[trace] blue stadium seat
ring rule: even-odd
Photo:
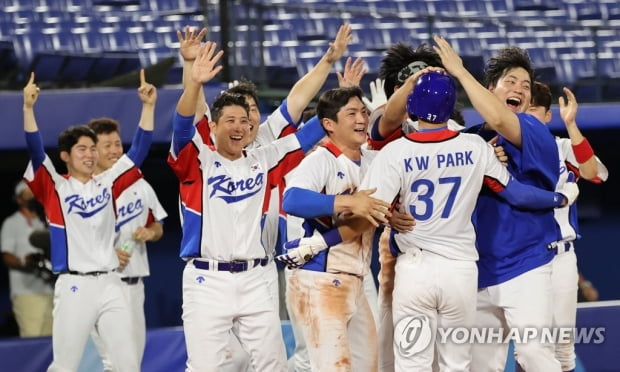
[[[142,49],[138,51],[139,57],[140,65],[146,67],[153,65],[162,60],[169,57],[173,57],[177,58],[178,54],[176,50],[173,50],[163,45],[161,46],[157,46],[146,49]],[[136,69],[135,65],[133,68],[127,71],[132,71]]]
[[[600,5],[605,8],[606,16],[607,14],[606,19],[611,20],[620,20],[620,3],[616,2],[612,2],[614,3],[606,3]]]
[[[512,15],[513,9],[508,5],[506,0],[488,0],[484,2],[486,3],[486,7],[487,15],[492,17],[497,16],[505,16]]]
[[[74,55],[68,55],[62,69],[59,71],[58,80],[63,85],[79,84],[88,81],[92,68],[95,64],[97,57],[92,55],[82,55],[76,54]]]
[[[617,58],[617,56],[610,53],[599,55],[598,64],[598,70],[601,76],[611,78],[620,78],[620,59]],[[618,86],[618,90],[620,90],[620,86]]]
[[[569,3],[565,4],[569,15],[571,19],[582,21],[587,20],[602,20],[603,15],[599,6],[597,2],[577,2],[575,3]]]
[[[591,78],[595,76],[596,74],[594,67],[594,63],[592,59],[588,58],[583,58],[577,57],[573,55],[564,55],[559,57],[560,58],[566,74],[567,81],[575,81],[579,79]]]
[[[482,16],[486,15],[486,6],[483,1],[475,0],[461,0],[457,2],[458,12],[459,14],[467,17],[476,16]]]
[[[554,63],[556,58],[555,50],[547,47],[541,46],[543,47],[530,47],[526,49],[529,55],[531,60],[536,67],[541,66],[545,66],[550,65]]]
[[[482,50],[479,39],[468,37],[461,37],[459,38],[451,39],[450,41],[452,45],[455,49],[460,55],[480,55]]]
[[[428,3],[429,13],[433,15],[456,16],[458,15],[458,7],[456,2],[452,1],[433,1]]]
[[[53,0],[60,8],[60,9],[64,10],[68,12],[85,11],[90,11],[93,7],[92,0]]]
[[[558,76],[557,71],[554,65],[541,65],[535,64],[535,80],[543,82],[549,85],[556,85],[558,82]]]
[[[295,31],[291,27],[279,25],[273,24],[275,25],[266,25],[264,28],[264,41],[270,42],[276,44],[282,41],[296,40],[296,36]]]
[[[58,79],[60,73],[68,56],[54,52],[37,52],[34,57],[29,69],[30,71],[34,72],[36,81],[39,83],[55,83]]]
[[[561,1],[555,0],[514,0],[514,9],[517,10],[539,11],[552,10],[559,9],[561,5]]]
[[[274,66],[291,67],[296,65],[295,53],[294,48],[284,47],[278,44],[275,45],[265,46],[263,56],[266,66]]]
[[[296,67],[297,65],[297,73],[299,77],[303,76],[320,60],[321,56],[315,55],[317,56],[304,56],[298,55],[297,60]]]
[[[408,13],[414,13],[418,15],[429,15],[432,10],[430,6],[431,2],[420,0],[399,0],[395,1],[398,3],[401,10]],[[409,20],[415,17],[407,17]]]

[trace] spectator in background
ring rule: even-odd
[[[37,210],[37,204],[31,189],[21,180],[15,187],[14,198],[18,206],[18,210],[4,220],[0,234],[1,238],[0,248],[2,252],[3,261],[9,270],[10,290],[13,310],[19,329],[20,337],[34,337],[47,336],[52,335],[53,283],[38,275],[38,264],[44,257],[44,252],[31,244],[28,239],[33,231],[45,228],[45,224],[39,217]]]

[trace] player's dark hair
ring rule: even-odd
[[[424,62],[426,65],[436,67],[443,67],[440,57],[428,44],[422,44],[415,49],[403,43],[397,43],[390,47],[387,51],[381,62],[378,78],[384,79],[384,89],[385,93],[388,98],[392,95],[396,86],[400,86],[408,76],[412,75],[415,71],[408,72],[404,71],[400,74],[401,78],[399,80],[399,73],[409,65],[417,61]]]
[[[238,85],[230,88],[225,92],[233,94],[238,94],[244,96],[248,96],[254,99],[256,105],[260,104],[259,103],[257,92],[257,88],[255,84],[249,80],[245,79],[246,78],[241,78]]]
[[[211,111],[212,115],[212,120],[217,123],[221,116],[224,108],[228,106],[242,106],[249,115],[249,106],[244,96],[239,94],[235,94],[224,92],[216,98],[212,105]]]
[[[531,106],[541,106],[545,108],[545,111],[549,111],[551,106],[552,98],[552,94],[548,85],[542,82],[536,81],[532,87],[532,99]]]
[[[61,152],[65,151],[70,153],[73,146],[78,142],[81,137],[88,137],[92,139],[95,144],[97,143],[97,136],[93,130],[88,127],[84,125],[79,125],[75,126],[72,126],[63,131],[59,136],[58,141],[58,151]]]
[[[86,124],[86,125],[98,135],[101,134],[108,134],[116,132],[120,134],[120,125],[118,121],[111,118],[103,117],[101,118],[93,119]]]
[[[495,87],[497,83],[509,70],[520,67],[524,69],[528,74],[531,82],[534,82],[534,72],[530,58],[526,51],[516,46],[512,46],[501,49],[497,55],[491,58],[487,63],[483,78],[483,85],[486,87]]]
[[[362,100],[363,94],[362,90],[358,87],[348,87],[344,88],[334,88],[323,93],[319,98],[316,108],[316,112],[319,120],[322,125],[322,120],[326,118],[337,121],[337,115],[341,108],[347,104],[351,98],[356,97]]]

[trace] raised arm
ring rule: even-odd
[[[206,42],[204,45],[200,46],[198,55],[193,64],[189,79],[185,82],[183,92],[176,106],[176,112],[173,118],[173,137],[172,150],[173,154],[177,154],[192,138],[196,130],[193,124],[192,120],[196,112],[196,101],[202,89],[202,83],[209,81],[223,68],[217,65],[224,51],[215,52],[217,45],[211,42]]]
[[[346,24],[340,27],[334,41],[330,43],[327,51],[314,67],[293,86],[287,97],[287,110],[293,122],[297,122],[301,119],[303,112],[322,87],[328,76],[334,63],[342,57],[348,45],[352,38],[350,25]]]
[[[188,116],[196,114],[196,102],[200,95],[202,90],[202,84],[209,81],[221,71],[222,66],[217,65],[223,54],[223,50],[216,53],[217,45],[218,44],[208,41],[205,44],[200,46],[197,57],[193,64],[191,72],[191,78],[185,81],[184,90],[177,104],[177,112],[181,115]]]
[[[337,71],[337,76],[339,84],[339,87],[343,88],[348,87],[359,87],[362,79],[366,72],[365,61],[360,57],[358,57],[353,61],[351,57],[348,57],[345,62],[344,71],[341,73]]]
[[[34,112],[34,105],[37,101],[40,89],[34,82],[34,72],[31,72],[29,80],[23,90],[24,96],[23,110],[24,114],[24,132],[37,132],[38,128],[35,117]]]
[[[23,90],[24,98],[23,106],[24,124],[24,128],[28,150],[30,156],[32,161],[33,168],[36,169],[43,163],[45,156],[43,142],[39,132],[34,112],[34,105],[38,98],[40,88],[34,82],[35,77],[34,73],[31,73],[29,80]]]
[[[439,55],[446,70],[460,82],[473,106],[491,128],[500,134],[515,146],[520,147],[522,142],[521,135],[521,128],[517,115],[511,111],[489,90],[480,84],[463,65],[462,60],[446,40],[442,37],[434,36],[434,40],[437,45],[433,47]]]
[[[395,91],[386,103],[385,110],[380,120],[379,126],[385,128],[392,128],[396,129],[401,127],[403,121],[406,117],[407,113],[406,106],[408,96],[413,90],[417,81],[420,76],[431,71],[445,71],[441,68],[437,67],[427,67],[422,70],[418,71],[407,79],[399,89]]]
[[[186,26],[183,33],[177,29],[177,37],[180,45],[179,52],[183,59],[183,66],[182,83],[184,88],[190,79],[191,81],[191,73],[194,62],[198,54],[201,43],[207,32],[207,28],[202,28],[199,32],[197,28]],[[203,89],[200,89],[196,102],[196,109],[194,121],[195,122],[199,121],[209,110],[204,93]]]
[[[152,131],[154,128],[154,118],[155,106],[157,99],[157,88],[146,81],[144,69],[140,69],[140,85],[138,89],[138,95],[142,103],[142,108],[139,126],[146,131]]]
[[[140,85],[137,91],[139,97],[142,102],[142,109],[139,123],[139,127],[133,138],[131,147],[126,155],[138,166],[140,166],[148,154],[149,149],[152,141],[152,134],[154,127],[154,117],[155,105],[157,98],[157,90],[155,86],[146,81],[144,68],[140,70]]]
[[[608,173],[606,167],[597,158],[587,139],[581,133],[576,122],[576,115],[578,107],[577,101],[572,91],[564,86],[563,90],[566,95],[566,101],[563,96],[559,98],[560,115],[566,127],[571,142],[573,153],[577,162],[579,163],[579,173],[582,178],[593,181],[605,181]]]

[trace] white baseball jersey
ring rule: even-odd
[[[554,214],[555,220],[560,228],[562,242],[558,242],[557,253],[552,262],[552,269],[551,282],[553,290],[553,327],[563,327],[571,329],[575,327],[576,319],[577,293],[578,289],[577,285],[578,279],[577,258],[573,249],[572,241],[578,238],[577,210],[576,203],[567,208],[554,208]],[[558,191],[566,182],[570,170],[578,177],[579,173],[579,164],[575,158],[570,139],[556,137],[559,154],[560,166],[559,179],[556,187]],[[563,371],[575,369],[575,362],[574,341],[555,343],[555,357],[561,364]],[[597,177],[593,182],[599,182],[606,181],[608,176],[608,170],[596,156],[598,171]]]
[[[286,218],[281,209],[282,185],[272,185],[272,189],[269,195],[268,208],[266,213],[262,222],[262,241],[268,255],[273,255],[276,246],[280,240],[279,235],[285,228]],[[272,112],[265,121],[260,124],[256,139],[245,148],[249,150],[258,148],[270,144],[278,139],[295,132],[297,129],[293,124],[290,115],[287,110],[286,100],[284,100],[278,108]],[[201,121],[195,125],[204,143],[208,145],[213,145],[215,140],[212,135],[208,123],[210,116],[210,111],[207,112]]]
[[[167,213],[160,203],[151,185],[141,177],[116,198],[117,218],[117,222],[116,227],[118,231],[115,242],[115,247],[120,248],[125,241],[132,241],[134,248],[131,254],[131,258],[126,266],[120,273],[122,277],[144,277],[150,274],[146,248],[146,243],[141,243],[136,241],[132,238],[132,234],[140,227],[147,226],[154,221],[161,221],[167,217]]]
[[[200,134],[196,132],[191,142],[187,143],[176,155],[171,151],[169,162],[182,184],[180,189],[183,218],[183,237],[181,249],[181,257],[186,258],[198,257],[226,261],[241,259],[245,260],[265,257],[267,253],[261,241],[261,220],[267,209],[269,186],[276,179],[280,178],[292,168],[291,161],[297,151],[301,151],[300,144],[296,136],[287,136],[269,145],[245,152],[243,157],[232,161],[223,157],[212,148],[203,144]]]
[[[358,190],[361,180],[375,156],[375,151],[363,149],[360,163],[358,164],[347,157],[330,141],[319,147],[303,160],[287,180],[287,188],[295,187],[331,195],[346,194],[351,194]],[[303,266],[304,269],[336,273],[341,272],[363,276],[368,272],[371,258],[371,234],[365,234],[354,241],[339,244],[321,252]],[[332,216],[305,220],[307,236],[311,236],[314,230],[324,232],[334,227],[339,220],[348,216]]]
[[[556,191],[560,190],[566,182],[568,177],[568,172],[571,171],[577,176],[579,175],[579,164],[576,159],[572,149],[571,140],[568,138],[562,138],[556,137],[556,142],[558,146],[560,165],[560,173],[558,182],[556,187]],[[571,205],[570,208],[554,208],[554,216],[560,228],[561,232],[562,240],[574,240],[578,237],[577,226],[577,212],[576,205]],[[608,170],[598,157],[596,157],[598,168],[597,180],[606,181],[608,177]]]
[[[46,155],[42,165],[35,170],[30,161],[24,177],[36,197],[44,206],[50,229],[52,267],[54,272],[75,271],[81,272],[104,271],[111,271],[118,267],[119,263],[115,252],[112,248],[114,244],[116,219],[114,201],[118,194],[141,177],[140,171],[136,168],[130,158],[124,155],[109,169],[93,177],[88,182],[83,183],[74,178],[58,174],[51,160]]]
[[[35,247],[30,244],[29,239],[30,234],[35,230],[45,229],[43,222],[37,218],[28,219],[22,212],[17,211],[5,219],[2,225],[0,236],[0,251],[12,254],[20,259],[23,263],[29,254],[43,254],[42,250]],[[9,280],[11,296],[16,296],[26,294],[52,294],[53,292],[51,285],[41,278],[34,274],[11,269],[9,272]]]
[[[404,252],[409,248],[420,248],[455,260],[477,260],[478,256],[475,246],[475,233],[471,219],[478,195],[485,179],[492,183],[496,190],[501,190],[509,181],[510,175],[497,159],[491,146],[478,136],[445,129],[412,133],[387,145],[378,154],[362,183],[361,189],[378,188],[373,196],[390,203],[399,195],[401,205],[416,219],[416,226],[413,231],[396,234],[395,240],[400,250]]]

